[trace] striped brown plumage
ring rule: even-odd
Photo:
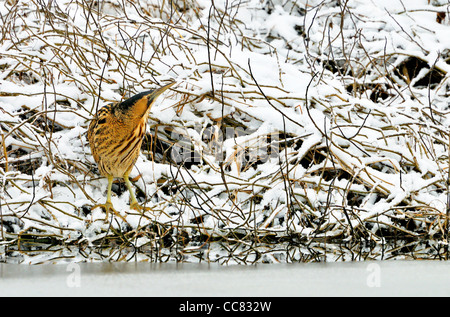
[[[142,92],[122,102],[112,103],[103,107],[96,113],[89,126],[87,135],[90,145],[92,154],[98,166],[100,174],[108,178],[108,187],[106,203],[94,206],[94,208],[99,206],[105,208],[107,217],[110,209],[115,211],[110,200],[112,180],[116,177],[123,177],[130,193],[131,200],[130,207],[139,210],[143,209],[137,202],[128,177],[138,158],[146,128],[148,116],[152,105],[159,95],[174,84],[174,82],[155,90]]]

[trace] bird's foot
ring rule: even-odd
[[[135,210],[139,212],[149,211],[153,210],[149,207],[141,206],[137,201],[130,203],[130,208]]]
[[[106,213],[105,220],[106,221],[108,221],[109,211],[112,211],[113,213],[114,214],[120,218],[125,222],[126,222],[126,219],[117,211],[113,208],[113,204],[110,202],[108,201],[103,204],[98,204],[92,207],[92,210],[99,207],[105,210],[105,215]]]

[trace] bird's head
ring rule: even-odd
[[[147,114],[157,98],[165,91],[177,82],[172,82],[168,84],[156,89],[142,92],[131,97],[117,104],[116,106],[122,113],[126,115],[130,115],[136,117],[142,117]]]

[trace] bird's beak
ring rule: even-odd
[[[177,82],[173,81],[175,82],[172,82],[163,86],[152,91],[151,95],[149,97],[149,101],[151,102],[155,101],[157,97],[158,97],[165,91],[174,85]]]

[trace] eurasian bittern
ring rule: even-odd
[[[136,200],[129,178],[129,174],[137,161],[145,132],[150,109],[159,95],[176,83],[173,82],[154,90],[142,92],[122,102],[112,103],[103,107],[96,113],[89,126],[87,135],[90,145],[92,154],[97,164],[101,175],[105,176],[108,180],[107,197],[105,204],[100,204],[93,207],[104,207],[107,219],[109,210],[117,214],[111,202],[111,190],[114,177],[123,178],[129,191],[131,201],[130,208],[140,211],[143,209]]]

